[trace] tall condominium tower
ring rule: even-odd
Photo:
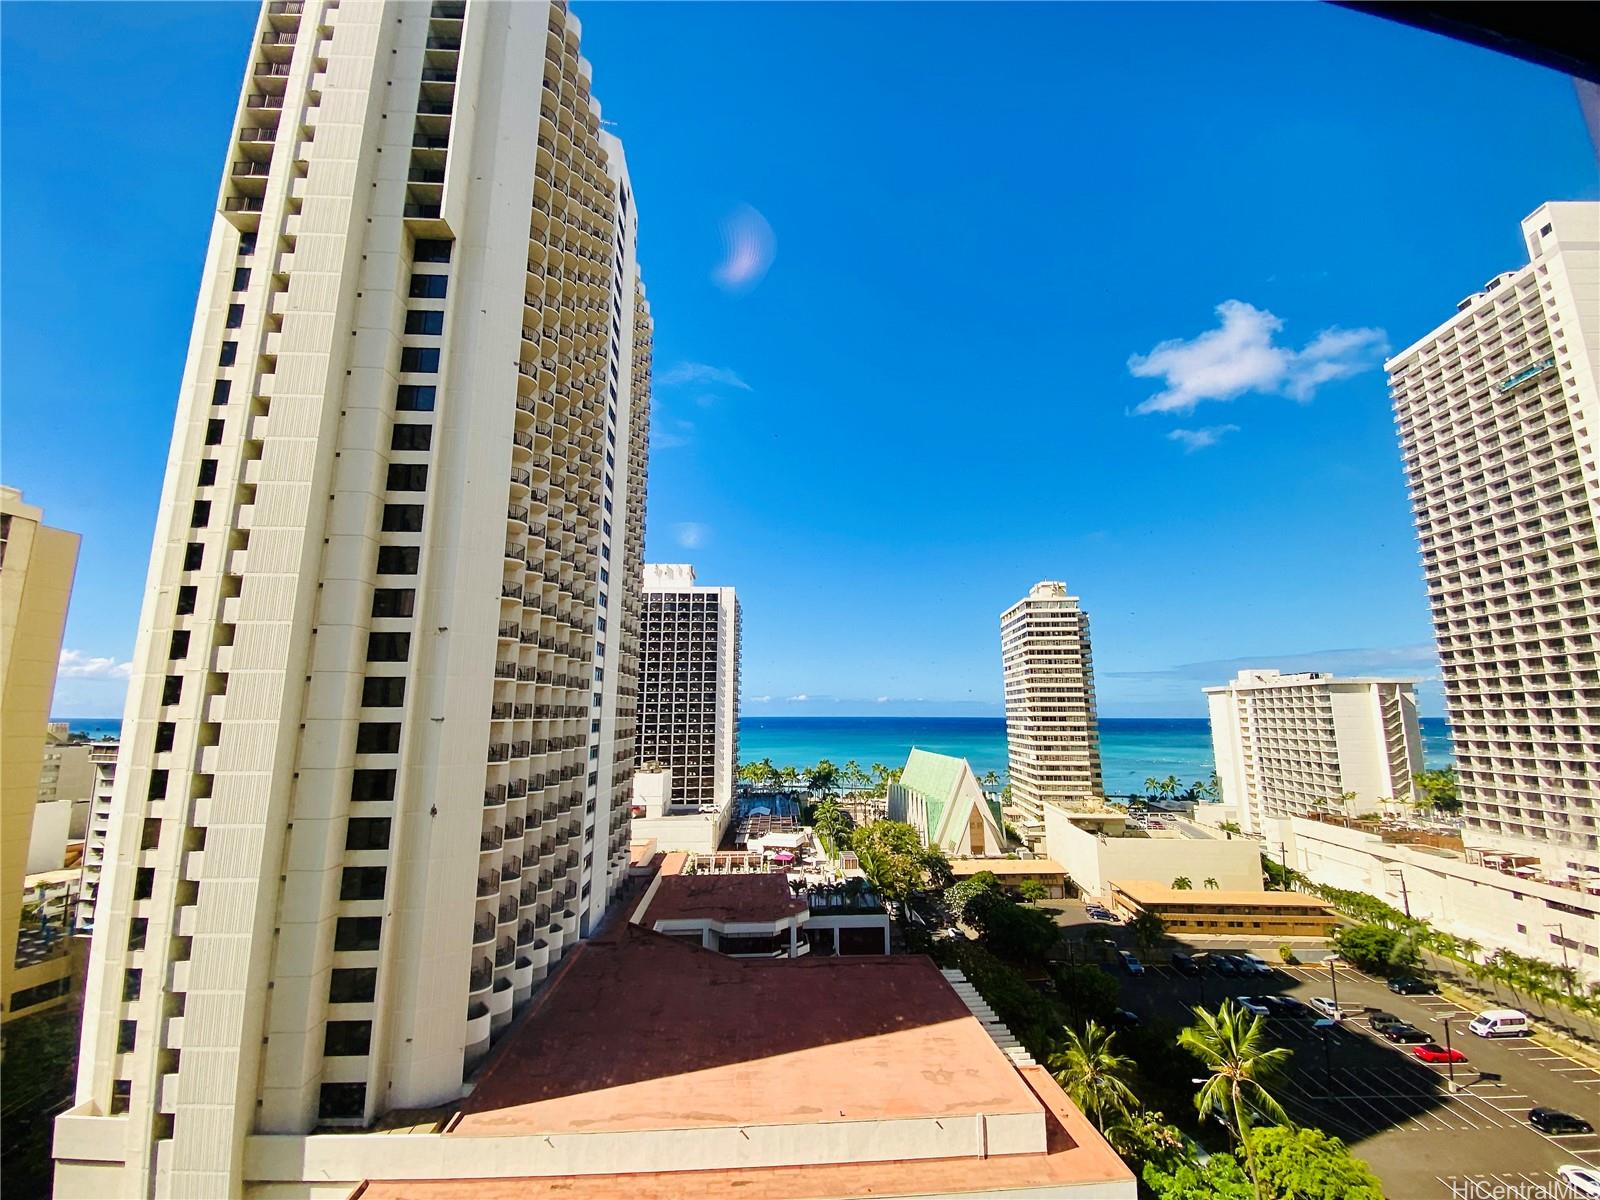
[[[1021,833],[1032,844],[1043,839],[1044,806],[1054,804],[1073,811],[1103,808],[1103,788],[1097,724],[1088,615],[1062,582],[1040,582],[1001,616],[1010,786]]]
[[[0,1020],[58,1004],[70,988],[71,972],[66,939],[57,939],[48,952],[33,946],[19,953],[20,919],[34,811],[39,798],[49,715],[79,545],[79,535],[44,525],[42,509],[25,503],[17,490],[0,486],[0,798],[4,798],[0,819]]]
[[[1545,203],[1521,223],[1529,264],[1498,276],[1458,304],[1455,315],[1389,361],[1390,384],[1434,622],[1470,845],[1538,856],[1548,872],[1600,871],[1600,494],[1600,203]]]
[[[670,806],[677,809],[728,808],[732,802],[738,747],[741,611],[734,587],[697,586],[692,566],[685,564],[648,564],[644,573],[644,618],[640,641],[642,661],[639,709],[638,765],[660,765],[671,769]]]
[[[271,0],[260,8],[216,206],[163,492],[123,729],[89,968],[76,1117],[102,1119],[103,1137],[58,1140],[58,1195],[237,1196],[250,1135],[369,1123],[381,1113],[457,1099],[464,1077],[567,949],[600,921],[627,861],[650,327],[635,260],[636,215],[620,144],[603,130],[575,20],[559,1]]]
[[[1382,800],[1404,801],[1411,796],[1413,775],[1422,769],[1422,748],[1413,681],[1398,679],[1358,678],[1338,679],[1323,673],[1282,674],[1275,670],[1246,670],[1225,686],[1206,688],[1215,760],[1224,803],[1237,807],[1241,826],[1249,833],[1260,833],[1264,819],[1323,811],[1348,815],[1377,808]]]
[[[119,754],[119,744],[113,741],[94,743],[89,749],[92,776],[89,793],[89,808],[83,833],[84,843],[79,875],[79,893],[75,919],[75,932],[84,935],[92,934],[95,906],[106,845],[112,818],[116,766]]]

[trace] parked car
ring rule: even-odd
[[[1592,1124],[1586,1120],[1560,1110],[1540,1106],[1530,1109],[1528,1120],[1535,1128],[1547,1134],[1563,1134],[1590,1133],[1594,1131]]]
[[[1410,976],[1401,976],[1389,980],[1386,987],[1393,993],[1403,995],[1411,995],[1430,994],[1438,991],[1437,985],[1430,981]]]
[[[1110,921],[1114,920],[1113,914],[1104,908],[1096,906],[1087,908],[1086,912],[1092,919],[1102,921]]]
[[[1264,1017],[1270,1015],[1270,1010],[1263,998],[1248,996],[1237,997],[1237,1003],[1251,1013]]]
[[[1406,1024],[1403,1020],[1394,1014],[1384,1011],[1378,1011],[1370,1014],[1367,1019],[1370,1027],[1375,1031],[1381,1034],[1390,1026]]]
[[[1509,1009],[1491,1009],[1481,1013],[1468,1024],[1469,1031],[1478,1036],[1488,1038],[1526,1036],[1530,1031],[1530,1023],[1527,1014],[1519,1010]]]
[[[1432,1035],[1408,1023],[1402,1021],[1385,1027],[1380,1031],[1382,1036],[1392,1043],[1400,1045],[1418,1045],[1432,1041]]]
[[[1237,966],[1229,956],[1217,954],[1210,956],[1210,960],[1216,972],[1220,975],[1227,977],[1235,977],[1239,974]]]
[[[1298,1019],[1308,1019],[1315,1016],[1310,1008],[1294,998],[1273,994],[1261,996],[1261,1001],[1267,1006],[1271,1015],[1281,1018]]]
[[[1573,1194],[1593,1200],[1600,1200],[1600,1171],[1587,1167],[1575,1165],[1565,1165],[1558,1168],[1557,1175]]]
[[[1130,951],[1123,950],[1118,952],[1123,966],[1127,973],[1135,976],[1142,975],[1145,970],[1144,966],[1135,954]]]
[[[1264,977],[1274,974],[1274,968],[1262,958],[1252,953],[1246,953],[1238,957],[1255,975]]]
[[[1466,1063],[1468,1058],[1462,1052],[1453,1048],[1447,1048],[1430,1041],[1413,1047],[1412,1054],[1423,1062],[1439,1064],[1444,1063]]]
[[[1253,976],[1255,972],[1248,962],[1241,956],[1234,954],[1225,955],[1232,964],[1239,977],[1248,977]]]
[[[1136,1013],[1130,1010],[1122,1008],[1115,1008],[1108,1019],[1108,1024],[1121,1028],[1133,1028],[1142,1025],[1142,1018]]]
[[[1195,977],[1201,973],[1192,956],[1181,952],[1174,952],[1170,958],[1170,964],[1175,971],[1186,976]]]
[[[1336,1021],[1342,1020],[1349,1014],[1341,1008],[1329,997],[1317,996],[1310,1000],[1310,1007],[1323,1016]]]

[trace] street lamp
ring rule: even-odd
[[[1331,1098],[1332,1092],[1331,1061],[1331,1038],[1333,1029],[1336,1023],[1332,1018],[1320,1018],[1314,1024],[1314,1028],[1318,1029],[1319,1033],[1318,1039],[1321,1044],[1323,1052],[1325,1072],[1325,1085],[1327,1093]]]
[[[1339,1005],[1337,987],[1337,981],[1334,962],[1337,955],[1331,955],[1326,959],[1329,971],[1333,1005],[1336,1011],[1341,1011]]]
[[[1448,1078],[1448,1090],[1453,1094],[1457,1090],[1454,1067],[1455,1067],[1453,1049],[1451,1043],[1450,1025],[1451,1017],[1445,1017],[1442,1021],[1445,1037],[1445,1043]]]

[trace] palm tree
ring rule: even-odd
[[[1215,1013],[1196,1006],[1197,1024],[1180,1031],[1178,1042],[1202,1060],[1212,1073],[1194,1100],[1203,1120],[1208,1113],[1219,1113],[1243,1148],[1257,1199],[1262,1195],[1249,1135],[1252,1108],[1275,1123],[1288,1124],[1290,1119],[1265,1085],[1287,1061],[1292,1053],[1285,1047],[1268,1047],[1265,1032],[1265,1020],[1235,1006],[1231,1000],[1225,1000]]]
[[[1148,953],[1165,938],[1166,931],[1164,922],[1158,913],[1146,910],[1140,912],[1128,923],[1128,928],[1139,948]]]
[[[985,773],[980,782],[982,786],[985,790],[993,790],[999,787],[999,778],[998,773],[991,769]]]
[[[1175,890],[1192,890],[1193,885],[1191,879],[1186,876],[1179,876],[1174,879],[1171,886]]]
[[[1203,882],[1204,887],[1211,890],[1218,890],[1220,887],[1219,881],[1213,877],[1208,877]]]
[[[1133,1069],[1132,1058],[1112,1052],[1115,1034],[1090,1020],[1081,1032],[1068,1029],[1062,1050],[1050,1055],[1048,1064],[1058,1083],[1079,1108],[1103,1129],[1111,1119],[1126,1116],[1138,1107],[1138,1100],[1127,1081]]]

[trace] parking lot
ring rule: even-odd
[[[1466,1026],[1474,1014],[1437,995],[1405,996],[1389,993],[1383,981],[1346,967],[1306,966],[1277,968],[1269,978],[1224,978],[1207,969],[1198,979],[1174,972],[1160,953],[1139,978],[1118,971],[1124,1004],[1146,1019],[1187,1023],[1189,1006],[1201,1003],[1212,1008],[1223,998],[1275,993],[1305,1001],[1335,993],[1348,1018],[1323,1034],[1310,1019],[1270,1018],[1269,1036],[1296,1052],[1276,1093],[1295,1120],[1339,1135],[1380,1174],[1390,1200],[1488,1195],[1550,1198],[1571,1196],[1554,1176],[1558,1166],[1574,1163],[1600,1169],[1600,1134],[1547,1136],[1527,1123],[1532,1106],[1555,1107],[1600,1125],[1600,1071],[1525,1037],[1485,1040],[1468,1033]],[[1393,1045],[1369,1029],[1367,1013],[1390,1012],[1444,1043],[1444,1022],[1449,1020],[1451,1044],[1469,1060],[1453,1067],[1457,1091],[1450,1091],[1448,1067],[1420,1062],[1407,1046]]]

